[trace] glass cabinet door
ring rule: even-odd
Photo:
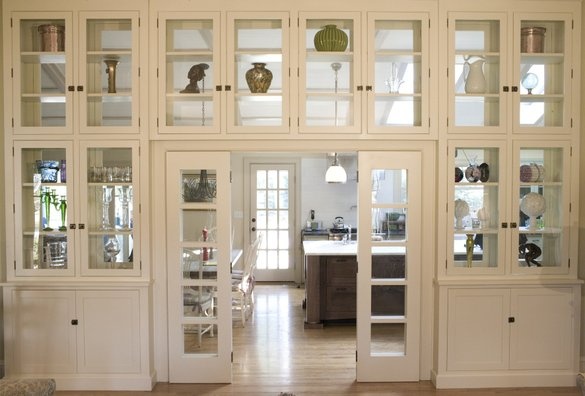
[[[73,92],[72,43],[72,13],[34,13],[20,12],[12,14],[13,25],[12,29],[13,37],[13,89],[15,96],[13,103],[14,133],[37,133],[41,130],[62,133],[72,133]]]
[[[17,142],[15,146],[14,165],[15,189],[14,194],[15,222],[15,276],[71,276],[74,272],[73,250],[74,238],[73,229],[68,225],[74,223],[72,211],[74,201],[71,184],[71,174],[66,166],[71,163],[72,145],[66,142]]]
[[[449,145],[450,161],[454,167],[454,177],[450,183],[452,185],[448,213],[452,223],[448,225],[450,231],[447,243],[449,261],[448,272],[453,273],[503,273],[505,266],[505,228],[499,228],[501,216],[504,212],[505,180],[501,172],[501,164],[505,157],[503,144],[466,142],[466,144],[453,144]]]
[[[289,64],[289,13],[256,13],[228,13],[227,68],[227,124],[228,132],[288,132],[290,128],[289,103],[289,81],[290,77]]]
[[[512,215],[516,215],[518,228],[512,229],[515,233],[512,245],[512,271],[527,274],[567,273],[569,253],[569,227],[570,206],[569,187],[570,179],[569,149],[568,145],[532,142],[517,142],[515,146],[516,162],[514,168],[518,173],[514,181],[515,200],[513,198]]]
[[[159,72],[158,77],[160,93],[158,103],[159,110],[158,123],[159,133],[192,133],[196,132],[219,133],[221,124],[219,115],[221,86],[219,53],[220,47],[219,39],[220,35],[219,13],[161,12],[159,16]]]
[[[549,14],[535,15],[533,19],[523,19],[527,16],[516,16],[515,25],[515,46],[518,60],[515,64],[514,77],[514,85],[518,87],[519,95],[515,95],[514,128],[517,132],[528,133],[540,132],[571,133],[570,125],[571,101],[571,77],[572,61],[570,57],[572,31],[571,26],[571,17],[567,16],[563,19],[558,20],[558,13],[553,20]]]
[[[78,94],[81,132],[93,133],[97,132],[96,127],[108,127],[118,133],[136,131],[138,127],[139,102],[138,97],[139,60],[138,51],[139,36],[138,25],[138,13],[130,12],[81,12],[80,17],[80,58]]]
[[[429,19],[428,15],[414,15],[416,19],[410,14],[402,16],[375,13],[368,16],[368,52],[375,55],[368,66],[368,84],[366,88],[368,96],[368,132],[373,133],[380,132],[384,133],[400,131],[411,133],[428,132],[429,81],[429,54],[428,41]]]
[[[113,275],[124,276],[140,274],[140,232],[137,180],[139,179],[138,166],[138,142],[117,142],[109,144],[92,144],[82,143],[83,161],[81,165],[80,185],[82,193],[80,209],[81,217],[80,227],[82,235],[81,246],[81,275]]]
[[[505,108],[508,97],[506,91],[510,89],[500,88],[506,81],[505,67],[506,37],[506,21],[505,14],[490,14],[482,13],[481,16],[472,17],[468,14],[449,13],[449,38],[450,46],[449,55],[450,63],[448,72],[449,76],[449,101],[450,105],[448,125],[451,132],[480,133],[490,132],[506,133],[506,115]]]
[[[361,93],[364,85],[359,85],[361,80],[360,36],[359,13],[328,13],[301,13],[300,18],[299,49],[299,86],[299,132],[337,133],[353,133],[360,132],[361,120]]]

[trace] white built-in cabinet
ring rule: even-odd
[[[368,11],[358,8],[333,12],[320,12],[291,8],[286,11],[264,11],[263,7],[245,12],[215,10],[211,4],[192,11],[187,3],[152,0],[151,5],[151,37],[157,37],[157,56],[151,56],[152,67],[158,70],[151,84],[159,89],[151,104],[155,110],[151,133],[152,138],[183,138],[187,135],[196,139],[226,136],[258,136],[269,134],[283,136],[346,135],[401,136],[431,136],[431,108],[436,104],[430,97],[432,60],[436,55],[436,48],[430,44],[437,10],[432,2],[418,2],[399,11]],[[336,34],[346,36],[346,45],[326,50],[315,47],[314,38],[326,26],[335,26]],[[269,70],[272,78],[268,87],[262,90],[247,84],[246,73],[257,67]]]
[[[141,208],[148,200],[148,176],[141,171],[148,162],[148,145],[143,136],[147,124],[141,121],[147,102],[144,98],[147,87],[147,4],[141,1],[124,2],[108,1],[92,4],[77,1],[59,0],[51,3],[3,1],[4,75],[4,122],[6,201],[6,263],[4,297],[5,366],[7,377],[54,377],[60,390],[104,389],[151,389],[154,379],[151,354],[149,309],[150,293],[148,256],[144,248],[148,221]]]
[[[440,55],[440,67],[448,78],[442,80],[443,101],[439,105],[441,125],[445,126],[439,140],[439,150],[446,160],[439,165],[442,178],[439,191],[439,246],[435,296],[437,342],[434,353],[433,381],[438,388],[527,386],[573,386],[579,367],[579,329],[581,281],[577,278],[579,131],[578,107],[580,78],[580,3],[571,1],[543,2],[491,2],[479,8],[458,0],[440,2],[439,21],[447,27],[440,34],[448,50]]]
[[[8,286],[4,288],[4,300],[14,311],[5,318],[5,333],[12,342],[6,344],[7,376],[37,377],[43,375],[55,377],[60,389],[150,389],[144,377],[144,368],[148,363],[148,358],[142,353],[147,324],[147,307],[140,307],[140,301],[146,299],[146,287],[119,288],[87,287],[74,289],[66,286],[55,288],[46,287]],[[116,376],[116,381],[110,384],[100,383],[108,376]],[[43,329],[40,334],[34,329]]]

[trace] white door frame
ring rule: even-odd
[[[289,204],[291,212],[289,226],[290,237],[289,240],[289,249],[291,264],[293,265],[292,272],[292,277],[283,280],[300,282],[301,277],[302,259],[298,246],[300,246],[300,235],[298,226],[300,220],[296,204],[300,199],[299,177],[300,171],[300,159],[293,157],[276,158],[272,157],[248,157],[244,159],[244,230],[243,235],[244,246],[249,246],[254,234],[251,230],[253,213],[252,212],[252,201],[251,194],[253,193],[252,182],[254,180],[250,171],[254,165],[287,165],[293,167],[293,174],[289,181],[289,190],[292,194],[289,198]],[[262,272],[257,270],[256,279],[259,281],[278,281],[283,279],[275,279],[273,274],[268,273],[267,276],[263,276]]]

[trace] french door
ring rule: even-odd
[[[209,153],[169,152],[166,158],[166,189],[168,306],[169,368],[169,381],[188,383],[231,383],[231,355],[232,337],[230,263],[231,259],[230,222],[231,193],[230,180],[230,154],[222,152]]]
[[[295,277],[294,255],[295,215],[295,163],[251,163],[249,167],[250,171],[250,241],[254,240],[258,234],[263,234],[263,240],[260,246],[255,275],[256,280],[263,281],[294,281]]]
[[[357,380],[367,382],[404,381],[419,381],[420,297],[421,237],[422,154],[418,152],[360,152],[358,157],[360,174],[358,197],[359,212],[357,298]]]

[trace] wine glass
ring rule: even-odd
[[[104,253],[109,257],[110,267],[111,268],[115,267],[114,266],[114,262],[116,261],[116,257],[119,253],[121,249],[120,250],[120,245],[115,235],[111,235],[106,238],[107,239],[104,244]]]

